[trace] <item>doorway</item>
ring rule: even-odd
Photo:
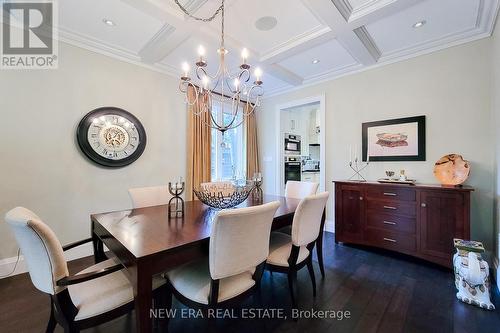
[[[275,192],[279,195],[283,195],[285,187],[286,181],[290,179],[313,182],[318,182],[320,191],[325,191],[325,132],[324,128],[325,120],[325,96],[321,95],[293,101],[278,106],[276,110],[276,124],[280,125],[276,135],[276,176]]]

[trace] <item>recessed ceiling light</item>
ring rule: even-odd
[[[277,24],[277,20],[275,17],[269,16],[265,16],[260,18],[255,22],[255,27],[259,30],[264,31],[268,31],[273,29]]]
[[[103,19],[103,23],[109,26],[114,26],[116,25],[112,20],[105,18]]]
[[[312,59],[312,64],[317,64],[321,61],[318,59],[314,59],[313,61]]]
[[[424,26],[427,22],[424,20],[416,22],[413,26],[413,28],[420,28]]]

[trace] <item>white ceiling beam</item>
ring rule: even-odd
[[[415,5],[424,0],[378,0],[368,5],[357,8],[352,8],[348,0],[303,0],[303,2],[316,17],[330,27],[337,36],[339,43],[360,63],[366,66],[376,64],[382,55],[376,44],[365,27],[366,25]]]
[[[359,38],[359,33],[354,32],[352,28],[348,26],[346,19],[339,9],[334,4],[331,0],[303,0],[304,5],[322,22],[328,26],[336,35],[338,41],[351,55],[355,60],[364,65],[371,65],[376,63],[379,57],[372,52],[374,48],[368,48],[365,41]]]
[[[300,37],[277,46],[275,48],[264,54],[260,57],[260,61],[265,64],[270,64],[279,62],[299,53],[324,43],[334,38],[335,36],[330,27],[321,27]]]
[[[220,31],[216,28],[207,24],[203,24],[187,17],[178,8],[169,6],[164,0],[120,0],[123,2],[143,12],[164,22],[168,22],[162,28],[140,51],[139,55],[144,62],[152,64],[161,61],[190,37],[196,36],[203,40],[216,43],[220,43]],[[240,42],[226,35],[225,41],[226,48],[239,50],[244,47]],[[195,12],[208,1],[206,0],[191,0],[186,3],[188,10]],[[259,53],[254,50],[249,49],[250,53],[253,57],[260,58]],[[212,9],[202,8],[202,11],[214,12]],[[231,5],[234,0],[226,1],[226,6]],[[215,2],[211,7],[215,5],[220,6]],[[207,16],[204,14],[198,14],[201,16]]]
[[[354,11],[348,21],[347,26],[352,30],[380,20],[394,14],[398,13],[419,3],[425,0],[379,0],[379,1],[358,11]],[[345,0],[338,0],[343,1]]]
[[[277,64],[264,64],[263,67],[264,71],[280,80],[285,82],[293,86],[298,86],[302,84],[303,82],[303,78],[296,74]]]

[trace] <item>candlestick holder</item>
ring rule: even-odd
[[[263,199],[263,191],[261,187],[263,182],[263,181],[262,177],[254,177],[253,182],[254,187],[252,191],[252,198],[254,201],[261,202]]]
[[[355,157],[354,161],[349,161],[349,166],[354,172],[354,174],[348,179],[351,180],[356,180],[360,182],[364,182],[368,181],[361,175],[361,172],[370,164],[369,160],[366,162],[361,162],[356,158]]]
[[[168,203],[168,213],[169,217],[184,217],[184,211],[185,205],[184,200],[179,196],[184,192],[185,186],[185,182],[177,183],[177,181],[173,187],[171,182],[169,182],[168,187],[169,192],[172,196]]]

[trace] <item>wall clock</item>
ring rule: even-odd
[[[100,165],[108,167],[122,167],[131,164],[141,156],[146,146],[146,134],[144,128],[138,119],[130,113],[124,110],[113,107],[103,107],[92,111],[85,115],[78,125],[77,132],[77,141],[83,153],[91,160]]]

